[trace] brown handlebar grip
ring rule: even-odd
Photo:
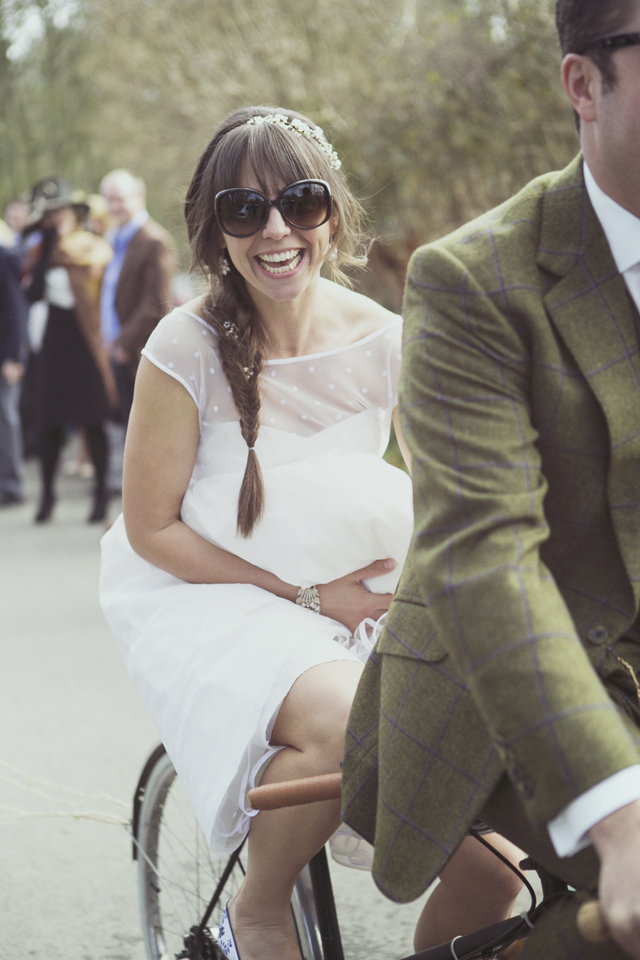
[[[577,919],[577,926],[581,936],[586,942],[593,943],[601,943],[611,939],[600,904],[597,900],[584,902],[578,910]]]
[[[341,773],[333,773],[302,779],[262,785],[248,791],[248,798],[252,807],[257,810],[269,810],[327,800],[341,798]]]

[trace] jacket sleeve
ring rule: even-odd
[[[31,269],[27,274],[27,283],[23,290],[30,305],[43,299],[45,295],[45,276],[49,267],[54,247],[58,238],[57,230],[53,227],[43,231],[41,245],[36,250],[36,258]]]
[[[170,283],[176,268],[176,255],[174,246],[155,237],[150,243],[138,281],[138,295],[135,308],[129,316],[116,342],[130,355],[137,364],[142,348],[160,320],[170,310]]]
[[[636,748],[590,662],[561,593],[539,554],[549,532],[542,506],[548,483],[542,471],[530,401],[530,349],[525,321],[508,316],[498,287],[490,294],[448,248],[433,245],[416,252],[410,264],[405,304],[405,345],[400,400],[404,434],[412,453],[416,529],[408,574],[401,582],[398,598],[422,607],[469,689],[532,821],[548,822],[586,789],[638,760]]]
[[[3,333],[1,341],[0,363],[5,360],[22,361],[26,360],[28,305],[25,295],[19,286],[18,269],[11,256],[5,251],[0,251],[0,272],[2,292],[0,303]]]

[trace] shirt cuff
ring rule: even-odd
[[[620,771],[591,788],[571,802],[559,815],[547,824],[548,832],[556,853],[561,858],[570,857],[591,844],[588,832],[594,825],[612,813],[634,801],[640,799],[640,764],[635,764]]]

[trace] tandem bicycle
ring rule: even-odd
[[[244,876],[243,844],[227,858],[216,858],[198,824],[187,797],[163,745],[153,750],[142,771],[134,795],[132,823],[133,858],[138,863],[138,885],[143,936],[148,960],[224,960],[216,939],[224,906],[236,892]],[[524,916],[517,916],[403,959],[406,960],[473,960],[499,956],[507,960],[517,957],[530,930],[545,910],[558,898],[567,894],[568,886],[528,858],[520,863],[521,871],[537,870],[544,893],[540,904],[525,874],[516,870],[531,895],[531,907]],[[303,960],[345,960],[326,852],[324,848],[308,863],[296,882],[291,904],[292,921]],[[254,809],[268,809],[340,797],[340,773],[258,787],[248,793]],[[577,921],[585,941],[601,942],[609,938],[597,902],[593,901],[582,905]],[[478,840],[504,859],[480,834],[472,831]]]

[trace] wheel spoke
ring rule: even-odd
[[[213,854],[194,816],[185,794],[166,755],[161,757],[149,776],[141,812],[138,848],[141,873],[141,904],[143,924],[148,939],[147,952],[150,960],[172,960],[184,947],[184,939],[192,927],[199,924],[226,865],[227,858],[219,859]],[[238,860],[209,923],[214,932],[224,905],[240,884],[244,875],[244,866]]]

